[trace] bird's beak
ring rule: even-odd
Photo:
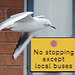
[[[53,26],[52,26],[51,27],[55,29],[57,28]]]

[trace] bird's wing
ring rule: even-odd
[[[24,18],[34,13],[32,12],[24,12],[14,15],[12,15],[9,19],[5,20],[2,24],[1,22],[0,29],[1,30],[5,28],[5,27],[9,26],[18,21],[19,21]],[[31,17],[30,16],[30,18],[31,18]]]
[[[18,42],[17,46],[16,46],[14,54],[13,53],[13,58],[16,59],[21,53],[28,44],[33,36],[33,34],[29,34],[27,31],[26,33],[22,33]]]

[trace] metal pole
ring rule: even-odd
[[[27,48],[25,48],[23,55],[23,75],[27,75]],[[24,0],[24,11],[27,11],[27,0]]]
[[[27,48],[25,48],[23,58],[23,75],[27,75]]]

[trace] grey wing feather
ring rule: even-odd
[[[27,32],[22,32],[21,36],[20,37],[17,45],[16,46],[15,50],[21,46],[22,46],[22,45],[28,37],[29,35],[29,33]]]
[[[13,58],[16,59],[21,53],[28,44],[33,36],[34,35],[30,33],[30,35],[27,31],[26,33],[22,33],[22,35],[21,36],[15,49],[15,51],[13,55]]]

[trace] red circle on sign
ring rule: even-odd
[[[51,41],[51,46],[54,47],[58,46],[57,45],[57,42],[54,40]]]

